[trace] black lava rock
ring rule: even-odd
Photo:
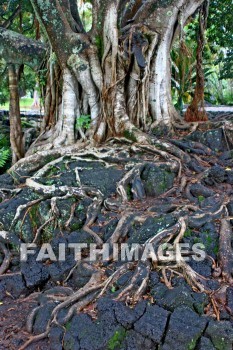
[[[26,287],[21,273],[17,273],[15,274],[8,274],[1,276],[0,283],[0,300],[2,300],[8,295],[5,293],[9,293],[12,297],[17,298],[27,293],[28,292]]]
[[[48,266],[47,266],[40,261],[36,261],[36,258],[37,254],[33,255],[28,255],[28,260],[25,262],[21,261],[21,271],[26,283],[27,288],[31,288],[45,284],[49,278]]]
[[[212,342],[216,349],[221,350],[232,350],[233,344],[233,327],[232,323],[228,321],[224,321],[220,322],[210,321],[205,333],[206,336],[211,339]]]
[[[161,341],[166,327],[168,316],[169,318],[169,312],[163,309],[156,305],[155,306],[149,305],[148,304],[146,311],[142,317],[134,324],[134,329],[143,336],[150,339],[156,343],[158,345]]]
[[[184,306],[176,309],[172,315],[169,322],[168,329],[162,349],[165,350],[173,350],[175,346],[175,350],[194,349],[206,326],[207,322],[205,318],[199,316],[189,308]]]

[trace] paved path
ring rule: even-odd
[[[220,113],[233,113],[233,106],[206,106],[205,109],[207,112]],[[187,109],[187,106],[185,106],[184,111],[188,110]]]
[[[207,107],[205,108],[207,112],[221,112],[225,113],[232,112],[233,114],[233,106],[217,106],[215,107]]]

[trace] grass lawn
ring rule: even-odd
[[[31,98],[22,98],[24,99],[20,99],[20,106],[21,110],[24,109],[30,109],[33,103],[33,99]],[[9,102],[5,103],[7,104],[1,105],[0,104],[0,109],[10,110],[9,109]]]

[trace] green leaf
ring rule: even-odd
[[[10,156],[10,149],[6,148],[0,148],[0,168],[4,167],[7,161],[9,160]]]
[[[82,115],[76,119],[76,127],[77,129],[80,128],[88,129],[90,127],[91,121],[91,116],[89,115]]]
[[[111,291],[113,293],[117,292],[116,291],[116,287],[114,286],[112,286]]]

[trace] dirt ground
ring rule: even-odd
[[[31,335],[25,331],[26,319],[30,310],[37,305],[32,294],[29,298],[25,298],[16,300],[9,299],[3,301],[5,302],[0,306],[0,350],[17,350]],[[47,339],[31,345],[28,349],[35,350],[45,350],[50,349],[48,340]]]

